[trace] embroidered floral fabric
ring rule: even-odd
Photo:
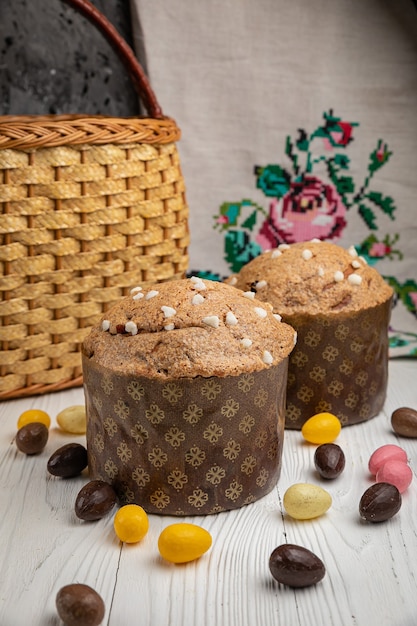
[[[235,271],[262,251],[278,245],[312,239],[330,240],[345,247],[352,246],[383,275],[396,292],[390,330],[390,356],[417,356],[417,250],[414,242],[417,232],[416,189],[417,128],[414,120],[417,101],[416,61],[417,11],[411,0],[403,0],[385,6],[375,0],[358,4],[345,0],[337,3],[321,0],[311,6],[302,1],[262,0],[255,5],[248,1],[191,5],[184,0],[173,0],[169,14],[161,0],[152,3],[152,9],[142,0],[132,0],[134,13],[141,21],[151,80],[162,101],[166,113],[175,117],[183,131],[180,149],[191,214],[190,270],[206,277],[221,278]],[[325,32],[332,36],[316,36]]]

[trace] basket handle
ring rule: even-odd
[[[64,0],[64,2],[88,19],[105,37],[118,55],[130,75],[136,91],[144,105],[146,110],[150,117],[157,118],[162,118],[163,114],[161,108],[151,87],[148,79],[134,53],[132,49],[122,37],[116,29],[106,17],[88,0]]]

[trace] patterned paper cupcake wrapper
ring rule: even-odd
[[[138,503],[149,513],[180,515],[196,515],[213,513],[238,508],[262,497],[272,490],[280,475],[284,428],[285,400],[288,360],[267,370],[238,376],[185,379],[166,382],[117,375],[96,365],[84,356],[83,362],[87,417],[87,446],[91,478],[105,480],[114,486],[122,503]]]
[[[286,428],[300,429],[306,420],[313,415],[320,412],[330,412],[336,415],[344,426],[365,421],[377,415],[383,407],[386,395],[388,372],[388,327],[391,309],[391,300],[382,304],[349,316],[340,315],[333,319],[299,315],[284,320],[297,330],[297,344],[289,359],[286,419]]]

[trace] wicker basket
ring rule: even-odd
[[[59,116],[0,117],[0,202],[2,206],[0,225],[1,292],[0,315],[0,399],[43,393],[82,384],[80,347],[91,326],[101,317],[102,313],[137,284],[183,277],[188,263],[188,211],[176,145],[181,133],[173,120],[163,116],[154,94],[132,50],[102,14],[86,0],[65,0],[101,30],[116,50],[129,72],[148,114],[146,117],[117,119],[101,116],[89,117],[77,115]]]

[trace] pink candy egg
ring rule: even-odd
[[[401,460],[391,459],[384,463],[377,472],[376,477],[376,483],[385,482],[390,484],[396,486],[400,493],[402,493],[407,489],[411,482],[413,476],[411,468],[409,467],[407,463]]]
[[[395,460],[403,462],[405,465],[407,462],[407,454],[405,450],[398,446],[393,444],[387,444],[380,447],[374,451],[369,460],[368,467],[371,474],[376,475],[379,469],[389,460]]]

